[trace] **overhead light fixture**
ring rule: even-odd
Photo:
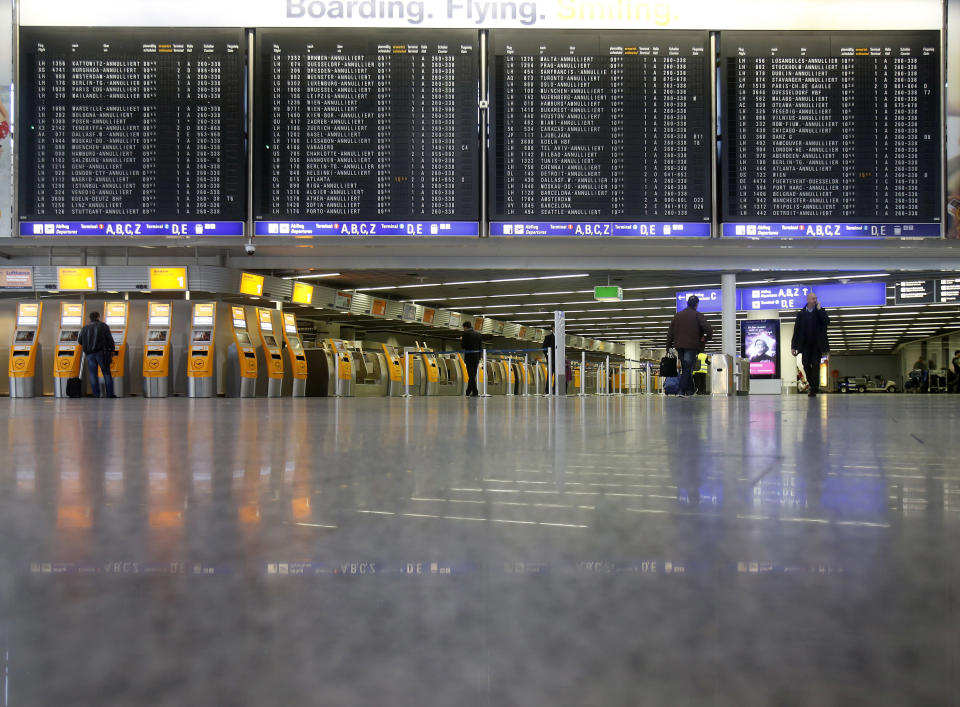
[[[290,276],[286,276],[281,279],[288,280],[313,279],[325,278],[330,277],[337,277],[342,274],[338,272],[331,272],[329,273],[323,273],[303,275]]]

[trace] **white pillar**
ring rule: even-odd
[[[723,273],[721,277],[722,293],[722,315],[721,319],[722,333],[722,352],[730,356],[735,360],[738,354],[736,343],[737,331],[736,311],[737,311],[736,277],[735,273]]]

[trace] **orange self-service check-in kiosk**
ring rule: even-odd
[[[216,303],[212,302],[193,303],[187,368],[188,384],[188,397],[193,398],[208,398],[215,397],[217,393],[215,370],[215,359]]]
[[[115,350],[110,362],[110,369],[114,384],[114,392],[117,397],[124,397],[129,394],[128,386],[127,345],[127,335],[129,316],[129,303],[125,301],[104,302],[104,321],[110,328],[114,341]],[[102,376],[99,384],[103,385]]]
[[[290,359],[293,379],[292,392],[292,397],[304,397],[306,392],[306,383],[308,372],[306,357],[303,348],[302,341],[298,333],[295,313],[283,313],[283,335],[287,347],[288,355]]]
[[[144,396],[148,398],[160,398],[169,396],[171,338],[171,322],[172,306],[170,302],[149,302],[146,332],[143,355],[143,374]]]
[[[284,368],[281,344],[274,329],[273,318],[273,310],[262,308],[257,308],[257,315],[266,371],[268,379],[267,396],[271,398],[281,397],[284,373]]]
[[[251,398],[255,397],[257,392],[258,371],[257,350],[249,333],[244,306],[230,306],[231,331],[233,340],[228,349],[228,358],[226,371],[225,392],[228,397]]]
[[[404,368],[402,358],[398,354],[395,348],[386,344],[381,344],[389,373],[388,396],[395,397],[402,397],[405,393],[405,389]],[[414,367],[411,362],[411,369]]]
[[[67,398],[67,383],[71,378],[81,378],[83,359],[82,349],[79,343],[79,335],[84,323],[85,305],[81,302],[61,302],[59,326],[53,368],[54,396],[58,398]]]
[[[38,340],[42,314],[42,302],[25,302],[18,305],[15,331],[11,345],[8,369],[10,398],[31,398],[42,394],[41,361],[41,352]]]

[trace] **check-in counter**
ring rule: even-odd
[[[146,333],[142,359],[143,393],[145,398],[166,398],[170,393],[171,365],[171,302],[149,302]]]
[[[129,302],[125,301],[104,302],[104,318],[111,331],[114,341],[115,350],[110,362],[110,372],[113,379],[114,393],[118,398],[124,397],[129,393],[128,356],[127,336],[129,328]],[[99,382],[101,388],[105,385],[101,374]]]
[[[323,341],[320,347],[304,350],[307,366],[310,373],[306,385],[306,395],[310,397],[353,397],[354,389],[353,358],[347,342],[340,340],[328,339]]]

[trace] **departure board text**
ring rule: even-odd
[[[564,32],[492,31],[491,127],[493,156],[491,218],[493,235],[710,235],[710,81],[709,38],[706,32]]]
[[[23,28],[20,39],[20,150],[19,169],[21,234],[26,235],[154,235],[241,234],[245,211],[244,106],[245,62],[241,32],[222,30],[41,29]]]
[[[722,38],[723,88],[726,94],[723,110],[723,234],[735,236],[859,237],[939,235],[942,203],[939,35],[935,32],[884,33],[724,32]]]
[[[258,35],[259,115],[257,145],[257,234],[271,235],[478,235],[478,115],[477,97],[479,74],[476,31],[272,30]]]

